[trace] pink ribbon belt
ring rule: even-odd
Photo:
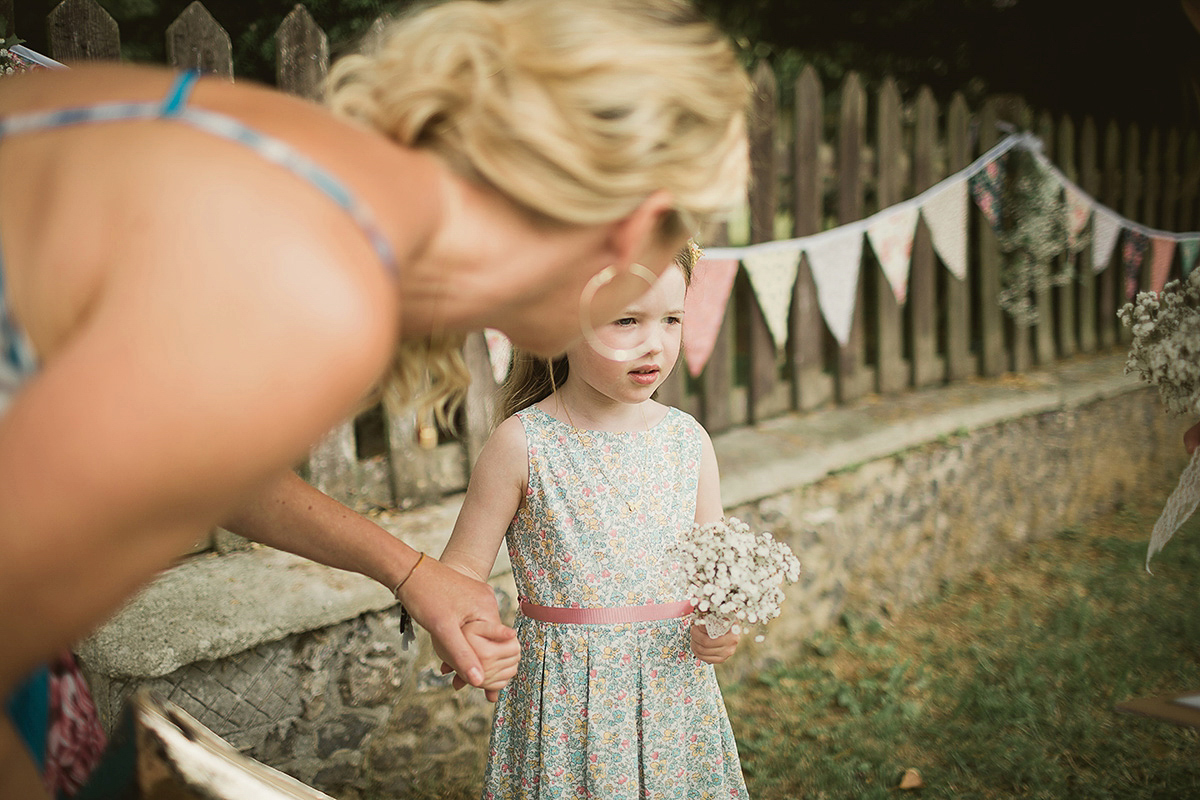
[[[521,598],[519,602],[520,611],[528,618],[543,622],[573,624],[615,624],[661,620],[681,617],[693,612],[693,606],[689,601],[608,608],[577,608],[540,606]]]

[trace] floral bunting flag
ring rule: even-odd
[[[710,358],[724,318],[727,304],[739,264],[738,259],[715,259],[701,258],[695,266],[691,283],[685,297],[685,314],[682,335],[682,345],[688,370],[693,378],[698,377]]]
[[[970,177],[969,182],[971,192],[976,204],[993,229],[998,229],[1002,218],[1002,200],[1006,162],[1006,155],[986,164],[983,168]]]
[[[888,213],[877,215],[867,227],[866,235],[899,304],[905,304],[915,230],[919,210],[916,206],[900,205]]]
[[[792,246],[764,250],[752,248],[746,249],[742,261],[776,347],[784,347],[788,338],[788,317],[790,312],[801,252],[799,243]]]
[[[513,352],[511,341],[500,331],[488,328],[483,331],[494,377],[497,383],[501,383],[506,379],[511,365]]]
[[[965,279],[967,266],[967,178],[964,176],[951,182],[923,203],[921,207],[921,212],[930,230],[933,247],[949,271],[960,280]]]
[[[1148,235],[1132,229],[1127,229],[1125,234],[1122,246],[1122,257],[1125,292],[1127,300],[1133,300],[1137,293],[1140,285],[1140,271],[1151,241]]]
[[[1068,242],[1068,249],[1074,254],[1086,246],[1087,240],[1082,234],[1091,216],[1093,207],[1091,200],[1086,194],[1072,186],[1068,185],[1064,187],[1066,202]]]
[[[1161,292],[1167,282],[1176,247],[1176,242],[1173,238],[1165,237],[1152,237],[1151,288],[1153,292]]]
[[[805,249],[816,290],[818,303],[828,328],[842,346],[848,342],[853,322],[862,252],[863,235],[856,229],[842,231],[834,230],[813,238],[813,243],[806,245]]]
[[[1200,239],[1181,239],[1178,244],[1181,260],[1182,276],[1187,278],[1197,262],[1197,257],[1200,256]]]
[[[1093,237],[1092,268],[1094,273],[1098,273],[1104,270],[1110,263],[1117,240],[1122,227],[1120,218],[1108,209],[1101,206],[1096,206],[1093,213]]]

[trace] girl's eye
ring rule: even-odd
[[[682,318],[678,316],[669,316],[664,319],[670,325],[675,325],[682,324]]]
[[[613,321],[615,325],[623,327],[631,326],[636,324],[636,320],[631,317],[626,317]]]

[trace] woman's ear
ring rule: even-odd
[[[673,196],[665,190],[657,190],[648,196],[628,215],[612,223],[608,239],[608,245],[611,251],[610,256],[618,268],[634,263],[644,264],[657,275],[671,262],[676,252],[686,239],[686,235],[680,236],[678,242],[664,240],[663,230],[667,217],[674,212]]]

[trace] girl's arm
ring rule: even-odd
[[[401,592],[407,611],[433,636],[435,650],[473,685],[480,686],[501,669],[483,662],[484,653],[476,652],[462,630],[468,624],[476,638],[482,636],[489,644],[488,653],[503,660],[517,652],[514,631],[501,624],[494,594],[487,584],[464,576],[427,557],[414,572],[419,553],[370,520],[301,480],[290,470],[270,484],[252,501],[226,520],[224,526],[254,540],[330,566],[360,573],[376,580],[391,590],[411,572]]]
[[[523,501],[528,481],[527,441],[519,418],[510,417],[497,428],[485,445],[472,471],[465,498],[451,536],[439,560],[444,564],[478,581],[486,581],[490,574],[507,529]],[[497,692],[515,673],[519,660],[519,645],[497,653],[494,644],[479,639],[470,627],[463,630],[474,647],[492,656],[495,668],[483,685],[490,700],[495,700]]]
[[[695,521],[702,525],[719,521],[725,515],[720,495],[719,470],[714,448],[707,433],[702,430],[702,453],[699,474]],[[693,624],[691,628],[691,646],[696,656],[707,663],[715,664],[723,662],[735,653],[740,636],[731,632],[715,639],[709,636],[704,626]]]

